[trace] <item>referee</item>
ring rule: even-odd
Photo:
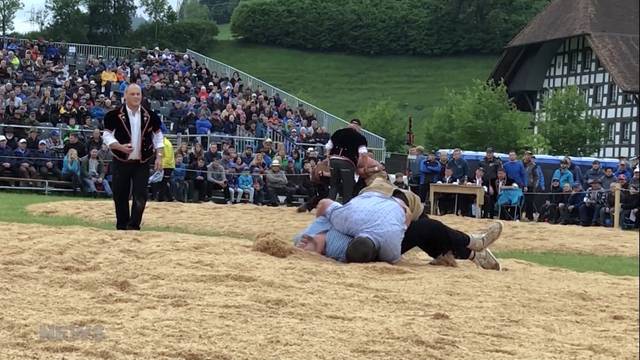
[[[367,154],[367,140],[361,133],[361,121],[356,118],[351,120],[348,126],[334,132],[325,147],[329,153],[331,173],[329,198],[335,200],[339,193],[344,204],[348,203],[354,195],[365,186],[364,182],[361,178],[356,189],[355,174],[359,157]]]
[[[147,185],[150,172],[149,160],[155,158],[155,170],[162,170],[163,135],[160,129],[161,121],[155,113],[141,106],[142,98],[141,88],[135,84],[131,84],[125,89],[124,100],[125,104],[118,108],[108,112],[104,119],[103,141],[110,148],[113,154],[113,160],[111,164],[112,176],[112,188],[117,220],[116,225],[117,230],[139,230],[148,195]],[[130,210],[129,206],[129,199],[130,193],[134,199]]]

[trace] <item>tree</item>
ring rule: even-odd
[[[169,4],[167,0],[141,0],[141,5],[144,7],[147,14],[154,25],[155,31],[154,39],[157,40],[158,36],[158,30],[162,22],[167,23],[175,21],[175,13],[172,8]]]
[[[582,92],[575,85],[567,88],[555,90],[544,99],[542,110],[538,115],[537,127],[539,133],[548,141],[548,154],[557,155],[590,156],[597,152],[601,145],[603,133],[601,120],[597,117],[587,114],[589,107]]]
[[[122,44],[126,39],[126,35],[131,29],[131,24],[136,8],[133,0],[84,0],[88,10],[88,17],[95,20],[89,21],[87,37],[90,42],[98,44]]]
[[[179,20],[192,21],[205,21],[209,20],[209,9],[206,5],[201,4],[199,0],[184,0],[181,4],[178,12],[178,16]]]
[[[13,30],[14,26],[13,22],[15,18],[16,12],[24,6],[20,0],[0,0],[0,19],[2,30],[2,36],[5,37],[8,31]]]
[[[470,150],[482,150],[489,146],[493,147],[497,151],[504,152],[529,148],[533,138],[531,127],[532,118],[529,114],[518,111],[509,98],[505,84],[497,84],[475,80],[472,85],[461,91],[450,91],[445,103],[434,111],[433,118],[426,123],[427,130],[426,145],[430,147],[441,148],[451,148],[458,147]]]
[[[363,128],[369,131],[385,138],[387,151],[398,152],[402,152],[405,139],[404,137],[406,129],[406,118],[399,110],[397,105],[389,100],[385,100],[372,105],[364,109],[358,113],[358,117],[362,120]]]
[[[49,17],[49,12],[46,7],[42,7],[38,8],[32,7],[31,9],[29,21],[30,22],[35,25],[37,25],[40,32],[43,32],[48,21]]]
[[[45,7],[50,14],[50,25],[48,31],[50,38],[76,42],[87,42],[87,15],[81,10],[82,0],[47,0]]]
[[[200,3],[208,7],[209,13],[210,18],[218,24],[225,24],[230,22],[231,16],[234,10],[239,4],[239,0],[200,0]]]

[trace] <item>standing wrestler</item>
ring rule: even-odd
[[[155,157],[155,170],[162,170],[163,140],[163,135],[160,129],[161,123],[158,116],[141,105],[142,99],[141,87],[133,83],[126,88],[124,96],[125,104],[107,113],[104,119],[103,141],[110,148],[113,154],[112,171],[112,188],[117,220],[116,225],[117,230],[139,230],[148,195],[147,187],[150,170],[149,160]],[[131,193],[134,200],[130,210],[129,206],[129,197]]]
[[[326,145],[326,148],[329,152],[331,172],[330,183],[330,191],[329,196],[334,201],[339,193],[344,204],[346,203],[365,186],[363,181],[359,180],[356,187],[355,174],[359,157],[367,154],[367,140],[361,133],[361,121],[358,119],[352,119],[349,125],[342,129],[335,131]]]

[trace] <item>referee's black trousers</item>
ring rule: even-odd
[[[142,163],[138,161],[125,163],[114,159],[112,163],[112,188],[117,220],[116,225],[117,230],[140,230],[140,226],[148,195],[148,191],[147,186],[150,173],[149,163]],[[132,194],[133,201],[130,210],[129,205],[129,198]]]

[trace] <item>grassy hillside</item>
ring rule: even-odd
[[[245,71],[336,115],[346,118],[357,116],[359,112],[373,102],[388,99],[396,103],[403,114],[413,116],[415,122],[416,142],[421,143],[423,138],[423,124],[427,121],[434,108],[445,99],[447,89],[455,89],[465,87],[473,78],[486,79],[497,59],[492,56],[475,56],[434,58],[402,56],[379,56],[373,57],[294,50],[249,44],[236,41],[219,41],[212,47],[209,56]],[[401,125],[406,126],[406,119]]]

